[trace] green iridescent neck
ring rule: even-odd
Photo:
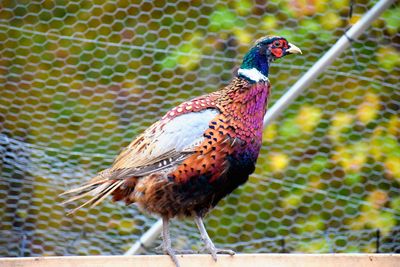
[[[266,54],[266,50],[261,51],[259,46],[255,46],[246,54],[243,60],[242,64],[240,68],[243,69],[251,69],[255,68],[257,70],[263,75],[268,78],[269,70],[269,66],[268,57]]]

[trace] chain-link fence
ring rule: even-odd
[[[73,216],[66,216],[67,207],[60,205],[58,194],[89,179],[98,171],[110,166],[115,155],[133,138],[172,107],[189,98],[214,91],[229,82],[244,53],[255,39],[268,34],[282,35],[301,48],[305,54],[275,62],[269,74],[273,87],[273,103],[343,35],[375,2],[342,0],[326,1],[267,1],[263,0],[211,1],[86,1],[5,1],[0,4],[0,256],[123,254],[157,219],[141,213],[134,207],[108,201],[91,210],[82,209]],[[243,252],[400,252],[400,39],[399,28],[400,6],[391,7],[317,80],[290,106],[278,120],[265,129],[263,148],[255,172],[247,183],[221,202],[207,217],[206,226],[216,244]],[[197,248],[201,245],[192,221],[174,221],[172,231],[174,247]],[[154,254],[156,244],[147,250]]]

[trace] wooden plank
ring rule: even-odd
[[[214,262],[209,255],[183,255],[178,257],[181,267],[190,267],[194,266],[203,267],[244,267],[248,266],[255,267],[262,267],[266,266],[275,267],[355,267],[400,267],[400,254],[238,254],[234,256],[222,255],[218,255],[218,261]],[[146,256],[76,256],[54,257],[37,257],[15,258],[0,258],[0,266],[3,267],[152,267],[156,266],[175,267],[168,256],[158,255],[148,255]]]

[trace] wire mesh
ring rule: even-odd
[[[350,4],[348,0],[322,1],[183,1],[80,1],[2,1],[0,11],[0,212],[0,256],[121,254],[155,222],[156,218],[139,212],[135,206],[125,206],[108,200],[94,209],[82,209],[73,216],[65,216],[69,207],[61,206],[58,194],[80,184],[111,164],[114,157],[130,140],[174,106],[189,98],[211,92],[228,83],[240,61],[252,41],[267,34],[281,35],[304,50],[303,56],[289,57],[273,63],[269,76],[273,86],[273,103],[357,20],[374,5],[374,1],[356,1],[349,16]],[[221,202],[206,218],[206,227],[217,246],[232,248],[240,252],[400,252],[400,95],[399,86],[400,62],[399,5],[389,9],[316,81],[284,113],[279,119],[265,130],[263,147],[256,171],[247,183]],[[191,221],[174,221],[172,231],[174,246],[178,248],[200,248],[199,236]],[[156,252],[157,242],[145,252]]]

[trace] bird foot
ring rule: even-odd
[[[163,252],[168,255],[170,256],[176,267],[180,267],[178,260],[176,255],[179,254],[198,254],[199,252],[191,250],[177,250],[170,248],[163,248]]]
[[[169,255],[174,263],[176,267],[180,267],[179,263],[174,250],[171,248],[166,248],[165,250],[164,248],[164,253]]]
[[[212,257],[214,261],[217,261],[217,254],[224,254],[235,255],[235,252],[233,250],[227,249],[221,249],[217,248],[211,243],[207,243],[205,249],[208,250]]]
[[[196,254],[200,253],[198,251],[190,250],[172,250],[177,254]]]

